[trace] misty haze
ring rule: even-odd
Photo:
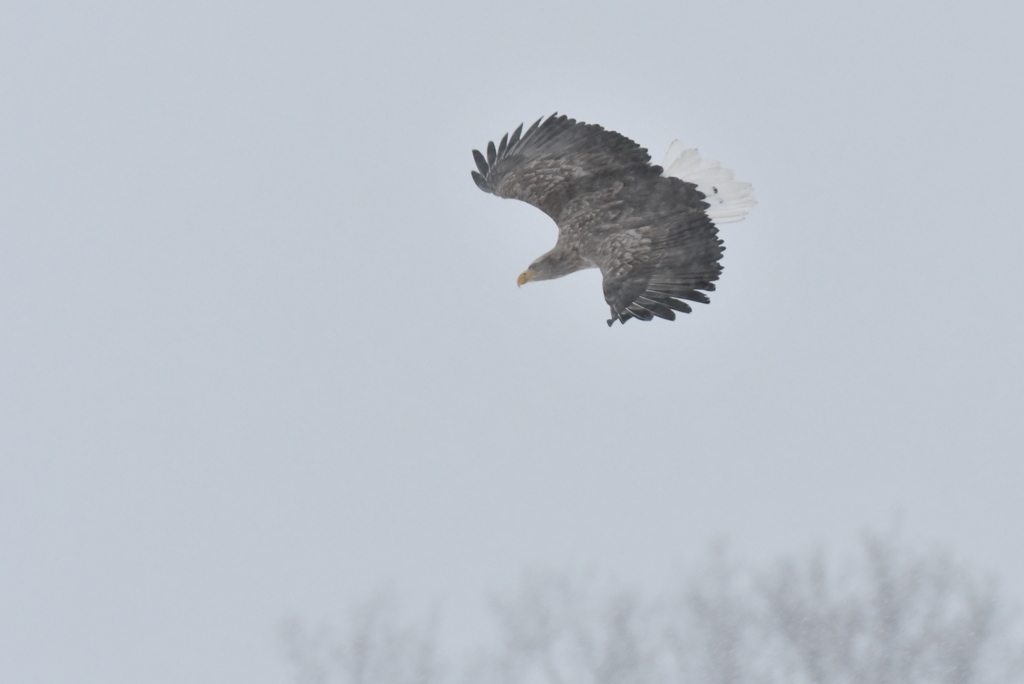
[[[984,684],[1020,680],[1024,582],[1024,240],[1018,204],[1024,182],[1024,7],[1020,3],[604,2],[92,2],[0,5],[0,683],[33,683],[658,684],[760,682]],[[557,226],[542,210],[481,192],[471,151],[555,111],[629,136],[659,163],[675,139],[751,183],[757,204],[742,221],[717,226],[725,247],[710,304],[687,298],[675,319],[614,324],[597,268],[535,283],[523,274],[556,244]]]

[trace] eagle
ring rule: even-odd
[[[595,125],[555,114],[537,120],[524,134],[522,124],[495,144],[489,141],[486,154],[472,150],[477,169],[471,175],[479,189],[500,197],[522,200],[548,214],[560,230],[555,247],[532,262],[518,278],[519,287],[528,282],[558,278],[583,269],[601,269],[604,296],[611,313],[608,326],[634,318],[648,322],[656,317],[674,321],[676,312],[691,313],[689,302],[709,303],[706,293],[714,290],[722,269],[720,262],[724,249],[716,224],[742,220],[755,203],[750,183],[734,181],[733,173],[675,140],[668,149],[663,166],[651,165],[649,152],[627,137]]]

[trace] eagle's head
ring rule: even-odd
[[[561,277],[585,268],[591,265],[582,261],[574,251],[568,251],[557,247],[533,261],[527,269],[518,276],[517,285],[521,287],[525,283],[535,280],[547,280]]]

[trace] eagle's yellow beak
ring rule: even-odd
[[[528,282],[534,277],[535,273],[531,270],[527,270],[518,276],[517,284],[520,288],[524,284]]]

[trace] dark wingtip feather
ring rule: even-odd
[[[650,311],[637,305],[636,308],[631,308],[635,305],[630,305],[632,306],[626,310],[639,320],[648,321],[653,320],[654,314]]]
[[[691,301],[706,304],[710,303],[710,299],[702,292],[695,290],[686,290],[676,294],[677,297]]]
[[[497,154],[498,158],[503,158],[505,152],[507,148],[508,138],[508,134],[506,133],[501,140],[499,145]]]
[[[509,147],[510,149],[516,145],[520,139],[523,128],[522,122],[515,130],[512,135],[509,141]]]
[[[664,301],[665,304],[675,310],[684,313],[691,313],[692,309],[689,305],[674,298],[666,298]]]
[[[481,175],[486,177],[489,171],[489,167],[486,161],[483,156],[479,151],[474,149],[473,152],[473,156],[478,168]]]
[[[489,141],[487,148],[487,158],[488,166],[493,166],[497,157],[496,149],[493,141]]]
[[[544,117],[541,117],[529,127],[523,137],[524,140],[530,136],[539,126],[544,119]]]
[[[609,319],[605,322],[607,322],[608,327],[611,327],[615,321],[617,319]]]
[[[491,190],[487,184],[485,179],[482,175],[475,171],[471,171],[472,178],[478,187],[482,190],[491,194]]]

